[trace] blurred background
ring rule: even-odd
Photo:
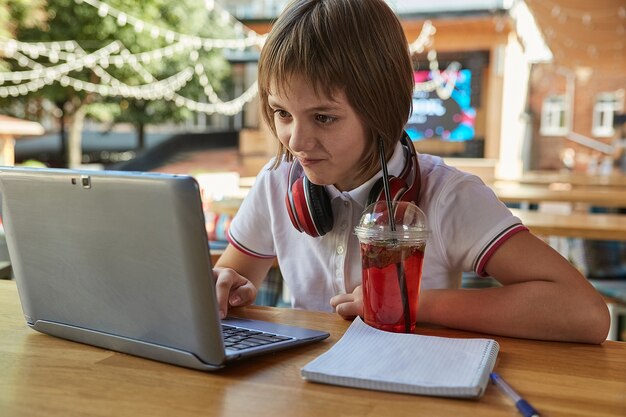
[[[211,0],[150,0],[138,2],[115,0],[0,0],[0,134],[3,139],[3,163],[42,163],[48,166],[79,166],[154,169],[190,150],[238,147],[237,162],[243,175],[252,176],[273,151],[274,143],[259,122],[256,93],[256,63],[264,37],[287,0],[232,0],[222,3]],[[622,0],[598,0],[592,6],[584,0],[444,0],[436,2],[392,0],[388,2],[401,18],[414,57],[416,86],[413,114],[406,128],[420,150],[456,159],[451,162],[476,171],[486,179],[518,176],[526,170],[549,169],[592,170],[610,163],[619,169],[623,151],[622,134],[626,77],[626,3]]]
[[[0,164],[181,173],[195,176],[204,191],[208,236],[215,248],[222,246],[228,225],[259,170],[274,155],[276,143],[259,119],[256,79],[257,62],[265,37],[287,0],[0,0]],[[615,240],[615,232],[626,238],[626,97],[626,0],[388,0],[402,22],[413,58],[415,85],[412,114],[405,127],[418,151],[442,156],[450,164],[480,176],[512,209],[526,209],[519,216],[549,212],[561,217],[522,218],[531,228],[545,226],[546,239],[592,279],[626,281],[626,246],[622,238]],[[625,313],[626,291],[623,284],[615,291],[613,282],[603,290],[619,299],[615,305]],[[504,182],[516,190],[544,196],[529,203],[512,197]],[[574,225],[573,213],[583,215],[577,224],[603,224],[590,233]],[[0,244],[0,273],[11,265]],[[614,200],[593,200],[589,197],[596,192],[611,194]],[[267,303],[276,304],[278,290],[274,289]],[[611,214],[607,220],[594,214]]]

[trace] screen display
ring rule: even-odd
[[[413,111],[405,128],[411,140],[431,139],[429,138],[451,141],[464,141],[473,139],[475,135],[475,120],[476,112],[471,103],[471,72],[468,68],[455,71],[446,70],[440,73],[441,80],[439,88],[428,91],[419,88],[419,84],[433,82],[432,71],[415,71],[414,75],[416,86],[413,96]]]

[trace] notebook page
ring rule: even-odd
[[[369,389],[427,395],[454,397],[481,397],[488,382],[489,374],[494,366],[499,347],[495,340],[487,339],[460,339],[385,332],[366,325],[361,319],[357,317],[342,338],[328,351],[307,364],[301,371],[303,377],[311,381]]]

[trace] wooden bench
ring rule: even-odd
[[[585,186],[620,187],[626,188],[626,174],[617,173],[613,173],[609,175],[593,175],[581,172],[538,171],[529,171],[512,180],[521,184],[548,185],[556,183],[569,184],[574,187]]]
[[[496,195],[502,202],[509,203],[521,203],[538,204],[546,202],[582,203],[594,206],[607,207],[626,207],[626,188],[616,187],[612,188],[604,187],[579,187],[573,188],[567,184],[563,185],[555,184],[548,186],[528,185],[497,182],[490,186],[494,191]]]
[[[577,212],[569,214],[550,213],[531,210],[511,209],[512,213],[521,219],[522,221],[534,234],[548,236],[574,237],[586,239],[605,240],[626,240],[626,215],[618,214],[584,213]]]

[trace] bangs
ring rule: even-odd
[[[301,10],[305,6],[293,8],[292,13],[297,14],[307,14],[307,19],[285,19],[277,21],[274,29],[263,48],[259,62],[259,88],[262,94],[283,94],[288,87],[292,77],[298,75],[311,83],[316,93],[332,97],[334,91],[343,84],[341,80],[345,77],[346,63],[336,57],[344,54],[337,53],[337,41],[331,39],[332,30],[326,27],[328,21],[323,3],[319,3],[309,10]]]

